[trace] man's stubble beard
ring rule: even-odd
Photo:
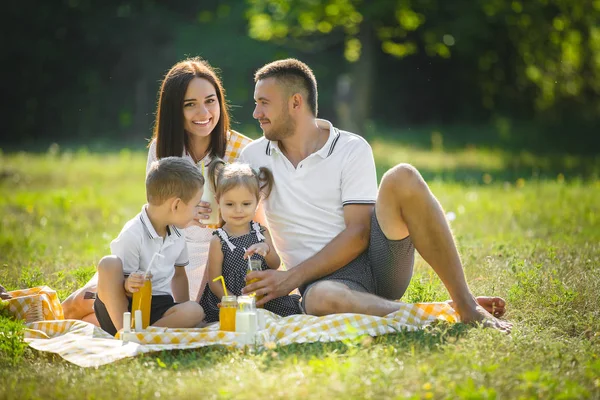
[[[285,119],[279,122],[276,126],[272,126],[271,132],[265,132],[265,138],[272,141],[279,141],[288,138],[293,135],[296,129],[296,123],[290,115],[289,113],[286,113]]]

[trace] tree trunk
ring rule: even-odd
[[[371,100],[375,68],[375,45],[372,27],[369,22],[365,22],[361,25],[361,29],[358,37],[361,43],[361,55],[357,62],[352,66],[349,77],[350,83],[350,118],[346,119],[348,125],[346,129],[361,135],[365,134],[366,123],[370,115],[370,106],[373,102]]]

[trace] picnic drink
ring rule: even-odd
[[[245,343],[250,344],[254,343],[256,332],[258,328],[258,325],[255,301],[254,297],[248,296],[238,296],[238,306],[235,319],[235,331],[238,332],[245,333]]]
[[[123,317],[123,333],[130,333],[131,331],[131,313],[129,312],[124,312]]]
[[[236,332],[236,318],[237,300],[236,296],[223,296],[221,300],[221,305],[219,311],[220,330],[225,331]]]
[[[131,325],[131,313],[129,312],[124,312],[123,315],[123,328],[119,336],[119,333],[117,333],[117,337],[118,337],[125,343],[129,342],[132,334]]]
[[[250,255],[248,262],[247,274],[253,271],[261,271],[262,269],[262,261],[257,259],[252,259]],[[256,302],[257,301],[261,300],[264,296],[265,295],[256,295],[256,293],[253,293],[249,295],[255,297]],[[249,284],[260,281],[256,278],[247,282],[247,284]],[[258,308],[262,308],[262,305],[261,307]]]
[[[135,330],[136,332],[140,332],[144,330],[143,326],[141,325],[143,324],[142,319],[142,311],[139,309],[135,311],[134,321],[135,319]]]
[[[205,181],[203,188],[204,188],[203,193],[201,200],[202,201],[210,203],[211,212],[208,219],[201,220],[202,223],[212,228],[216,228],[219,224],[219,213],[218,206],[216,201],[215,196],[213,185],[209,176],[208,175],[208,168],[205,167],[204,160],[201,163],[201,171]]]
[[[146,329],[150,323],[150,318],[152,294],[152,290],[151,275],[146,274],[143,286],[138,291],[133,293],[132,304],[132,310],[131,312],[134,316],[136,310],[141,310],[142,316],[142,329]]]

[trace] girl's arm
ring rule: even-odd
[[[244,255],[246,259],[253,254],[258,254],[264,257],[268,267],[271,269],[278,269],[281,263],[280,258],[277,253],[272,242],[271,237],[269,232],[266,228],[263,233],[265,237],[265,242],[257,243],[249,247]]]
[[[208,274],[208,281],[210,289],[220,300],[224,295],[222,284],[220,280],[213,282],[213,280],[222,274],[223,256],[220,240],[218,236],[213,236],[210,242],[207,264]]]

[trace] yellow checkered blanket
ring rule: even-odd
[[[52,352],[77,365],[84,367],[100,366],[124,358],[148,352],[177,349],[188,349],[214,345],[220,345],[234,347],[244,347],[243,333],[219,331],[218,323],[205,328],[187,329],[173,329],[150,327],[146,331],[135,334],[138,343],[118,340],[94,325],[82,321],[57,319],[27,323],[26,340],[30,346],[40,351]],[[298,315],[287,317],[280,317],[267,311],[265,319],[267,327],[256,335],[256,347],[284,346],[293,343],[328,342],[355,338],[361,335],[377,336],[404,330],[413,331],[437,321],[457,322],[458,316],[447,303],[421,303],[413,304],[399,303],[401,306],[399,310],[384,317],[380,317],[357,314],[338,314],[321,317]],[[54,308],[61,307],[57,300],[48,302]]]

